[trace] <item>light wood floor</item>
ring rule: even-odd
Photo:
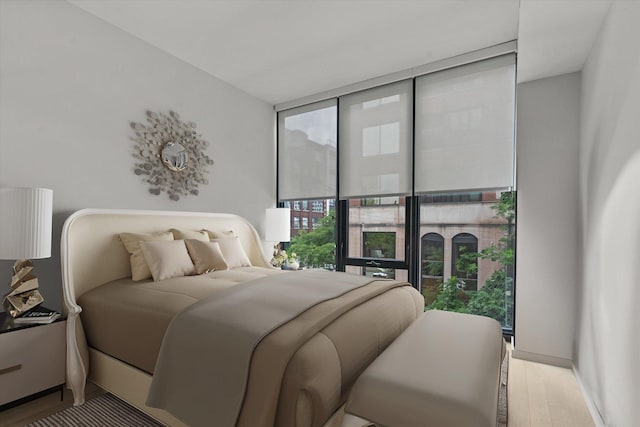
[[[594,425],[572,370],[512,358],[510,353],[508,388],[508,427],[589,427]],[[65,391],[64,401],[60,402],[60,394],[56,393],[8,410],[0,412],[0,427],[21,427],[33,421],[71,406],[72,398],[70,392]],[[87,398],[93,397],[103,392],[94,386],[88,387]]]
[[[562,427],[592,427],[594,423],[572,370],[523,360],[510,357],[508,376],[508,427],[541,427],[545,426]]]

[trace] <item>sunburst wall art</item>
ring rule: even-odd
[[[215,162],[204,152],[209,145],[196,130],[196,124],[192,122],[183,122],[177,112],[171,111],[167,114],[147,111],[147,124],[132,122],[131,126],[136,135],[131,138],[135,143],[133,155],[136,160],[134,172],[150,185],[149,192],[154,195],[159,195],[165,191],[171,200],[178,201],[181,196],[199,195],[199,185],[207,185],[209,168]]]

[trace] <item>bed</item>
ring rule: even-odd
[[[317,325],[317,329],[300,336],[300,343],[284,361],[281,378],[276,376],[277,386],[270,411],[258,411],[263,396],[272,394],[272,387],[261,390],[257,379],[274,370],[256,357],[267,348],[257,347],[247,357],[250,362],[241,400],[242,409],[236,425],[276,425],[302,427],[332,426],[357,376],[398,336],[423,312],[423,297],[408,284],[385,280],[368,280],[342,273],[318,272],[284,272],[272,268],[262,252],[259,237],[252,225],[242,217],[229,214],[125,210],[83,209],[72,214],[63,225],[61,252],[64,300],[67,317],[67,385],[73,392],[75,405],[83,404],[86,381],[92,381],[169,426],[187,425],[167,411],[147,406],[149,391],[172,365],[164,347],[174,348],[178,345],[166,345],[169,335],[179,340],[185,334],[177,332],[183,318],[209,301],[223,308],[228,306],[229,296],[249,292],[247,288],[268,289],[258,285],[269,282],[279,286],[330,279],[333,284],[342,281],[355,290],[347,294],[329,298],[329,303],[341,309]],[[191,230],[233,230],[252,265],[188,277],[172,288],[171,280],[131,282],[131,268],[129,254],[118,237],[123,232],[146,233],[166,231],[173,228]],[[285,324],[261,338],[258,345],[265,346],[283,333]],[[359,290],[377,286],[377,292],[366,299],[356,299]],[[318,308],[314,305],[295,316],[301,323]],[[249,416],[257,412],[273,412],[271,416],[257,421]],[[146,323],[156,325],[153,334],[143,327]],[[210,375],[225,374],[212,365]],[[251,411],[243,409],[253,400],[257,402]],[[216,357],[229,356],[218,349]],[[157,366],[161,350],[162,370]],[[313,292],[315,284],[305,284]],[[215,378],[206,378],[211,384]],[[159,300],[161,308],[154,306]],[[199,423],[188,421],[191,426]]]

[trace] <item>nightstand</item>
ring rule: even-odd
[[[7,409],[25,401],[55,391],[62,391],[65,380],[66,331],[66,320],[60,318],[49,324],[15,324],[10,316],[3,312],[0,316],[0,410]]]

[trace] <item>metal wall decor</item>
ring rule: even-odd
[[[149,192],[156,195],[166,192],[171,200],[178,201],[181,196],[195,195],[199,194],[198,186],[208,184],[208,167],[215,163],[204,151],[209,145],[196,130],[196,124],[192,122],[183,122],[177,112],[171,111],[167,114],[147,111],[147,124],[132,122],[131,126],[136,135],[131,139],[136,143],[133,155],[137,160],[134,172],[150,185]]]

